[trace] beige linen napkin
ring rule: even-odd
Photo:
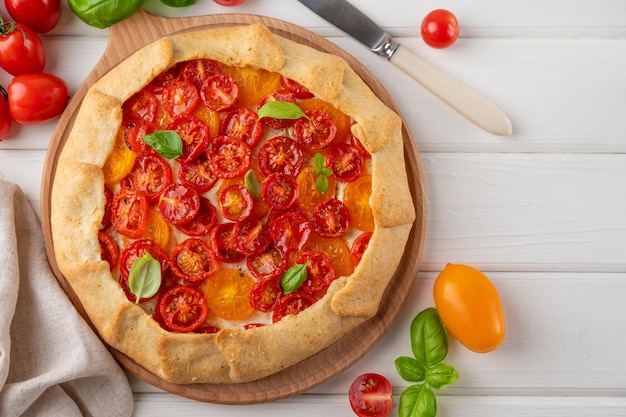
[[[77,312],[56,281],[47,262],[39,220],[22,191],[17,185],[0,180],[0,417],[27,416],[65,417],[84,416],[123,417],[132,415],[134,403],[128,379],[101,342]]]

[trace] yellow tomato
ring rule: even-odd
[[[262,69],[242,68],[223,65],[222,68],[223,73],[233,78],[237,83],[239,87],[239,94],[238,105],[243,106],[255,106],[259,104],[261,100],[271,93],[281,88],[281,79],[280,74],[266,71]]]
[[[136,156],[137,155],[126,146],[124,138],[124,132],[121,128],[116,137],[116,140],[112,152],[108,157],[103,167],[103,171],[105,184],[110,185],[118,183],[132,170]]]
[[[373,215],[369,202],[371,195],[371,176],[367,175],[362,175],[354,181],[347,183],[344,192],[344,201],[350,214],[351,221],[351,225],[360,230],[365,231],[373,231],[375,226]]]
[[[143,237],[145,239],[149,239],[153,241],[165,251],[169,253],[170,231],[168,223],[163,218],[159,212],[153,208],[150,208],[148,212],[146,231]]]
[[[470,266],[459,264],[448,264],[435,280],[433,292],[436,309],[449,332],[465,346],[474,352],[487,352],[495,349],[501,345],[505,335],[505,322],[500,298],[496,288],[486,275]]]
[[[350,275],[354,269],[351,253],[349,248],[343,240],[339,238],[329,238],[320,236],[313,232],[309,238],[303,249],[304,250],[314,250],[322,252],[328,256],[335,271],[335,276],[337,277]]]
[[[210,310],[220,317],[227,320],[242,320],[252,315],[255,311],[251,306],[249,302],[249,292],[255,282],[246,274],[240,270],[232,268],[225,268],[217,271],[217,273],[209,278],[206,282],[205,296]]]
[[[322,193],[317,189],[316,182],[318,175],[314,174],[315,167],[305,167],[299,174],[296,179],[298,186],[298,190],[297,203],[303,210],[311,212],[322,202],[330,199],[334,197],[336,192],[337,184],[336,180],[332,177],[327,177],[329,185],[326,192]]]

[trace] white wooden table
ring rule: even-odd
[[[329,416],[352,416],[346,392],[354,377],[366,372],[378,372],[390,378],[396,395],[393,415],[397,415],[397,399],[407,384],[396,373],[393,362],[397,356],[410,354],[409,323],[420,310],[433,305],[431,290],[434,278],[447,262],[471,264],[484,272],[494,281],[502,298],[509,330],[501,348],[485,355],[470,352],[453,339],[447,362],[456,367],[461,376],[455,385],[438,393],[440,416],[626,416],[626,93],[626,3],[622,0],[476,0],[471,2],[458,0],[352,0],[358,6],[409,48],[495,102],[511,118],[515,134],[506,138],[489,135],[459,116],[402,73],[292,0],[249,0],[243,5],[226,9],[206,0],[180,11],[159,6],[158,0],[148,0],[145,8],[175,16],[233,12],[260,14],[287,20],[327,37],[361,61],[387,88],[404,115],[418,147],[426,181],[428,201],[427,237],[422,264],[414,289],[395,324],[371,352],[346,372],[305,394],[278,402],[246,406],[215,405],[192,401],[163,392],[130,377],[136,400],[135,416]],[[66,79],[74,93],[106,48],[108,31],[88,27],[71,14],[64,3],[62,22],[43,39],[49,55],[46,70]],[[0,146],[0,177],[19,184],[38,211],[42,168],[46,150],[56,121],[34,126],[14,126]],[[440,6],[455,12],[461,24],[461,37],[450,50],[429,49],[420,39],[419,25],[425,13]],[[0,81],[5,87],[10,78],[2,73]]]

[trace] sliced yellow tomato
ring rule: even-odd
[[[212,137],[218,135],[219,131],[220,124],[220,120],[219,113],[209,108],[205,105],[202,102],[197,108],[194,115],[205,122],[209,128],[210,133]]]
[[[328,114],[330,118],[334,121],[337,128],[337,133],[334,142],[346,142],[351,131],[350,132],[351,125],[351,121],[350,117],[329,103],[320,99],[314,98],[302,100],[299,104],[300,108],[305,112],[309,110],[316,109],[322,110]]]
[[[259,104],[261,100],[271,93],[281,88],[281,78],[280,74],[271,72],[261,69],[243,68],[228,66],[222,66],[222,72],[231,77],[236,81],[239,87],[239,98],[237,102],[239,106],[255,106]]]
[[[224,319],[233,321],[242,320],[252,315],[255,311],[251,306],[249,300],[249,293],[255,282],[254,280],[241,270],[232,268],[225,268],[220,270],[206,281],[205,296],[210,310],[220,317]]]
[[[375,226],[372,211],[369,202],[371,194],[371,176],[367,175],[362,175],[354,181],[347,183],[344,192],[343,200],[347,207],[350,214],[351,225],[356,228],[363,231],[373,231]]]
[[[319,203],[334,198],[336,192],[337,184],[336,180],[332,177],[327,177],[329,182],[327,192],[322,193],[317,189],[316,182],[318,175],[314,174],[315,167],[305,167],[295,179],[298,185],[298,194],[296,202],[304,211],[312,212]]]
[[[127,147],[124,138],[124,132],[121,128],[116,136],[116,140],[112,152],[108,157],[103,167],[104,180],[106,185],[113,185],[119,183],[132,169],[137,155]]]
[[[320,236],[313,232],[309,238],[303,249],[304,250],[314,250],[322,252],[329,258],[335,271],[335,276],[337,277],[350,275],[353,271],[354,267],[352,261],[350,249],[342,239],[338,238],[329,238]]]
[[[143,238],[152,240],[160,247],[167,252],[169,248],[170,240],[170,231],[168,223],[163,218],[159,212],[153,208],[150,208],[148,212],[146,231]]]

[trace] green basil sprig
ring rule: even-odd
[[[279,101],[269,101],[261,107],[258,112],[258,120],[267,117],[277,119],[288,119],[293,120],[308,116],[304,112],[296,103]]]
[[[159,154],[168,159],[174,159],[182,155],[182,139],[177,132],[170,130],[159,130],[144,136],[144,142],[156,150]]]
[[[319,177],[316,180],[316,188],[320,193],[324,193],[328,190],[329,182],[327,177],[333,174],[332,170],[325,166],[326,160],[324,156],[317,152],[314,156],[314,163],[315,167],[313,173]]]
[[[399,411],[399,417],[435,417],[437,412],[437,403],[434,391],[444,388],[452,384],[458,379],[459,375],[454,367],[442,362],[448,353],[449,343],[446,329],[435,308],[427,308],[421,312],[413,319],[410,330],[411,346],[414,358],[404,356],[396,359],[395,364],[397,372],[404,380],[418,383],[405,389],[400,398]]]
[[[303,284],[307,277],[307,272],[306,268],[311,262],[310,260],[303,264],[298,264],[294,265],[287,270],[282,276],[280,281],[280,285],[283,290],[283,293],[286,295],[295,291]]]
[[[162,278],[161,275],[161,265],[156,259],[149,254],[145,254],[135,260],[129,274],[128,281],[129,290],[136,296],[136,303],[138,304],[140,299],[154,296],[160,288]]]
[[[71,11],[84,22],[91,26],[102,29],[106,28],[132,15],[140,9],[146,0],[126,0],[122,1],[116,0],[68,0],[68,4]]]

